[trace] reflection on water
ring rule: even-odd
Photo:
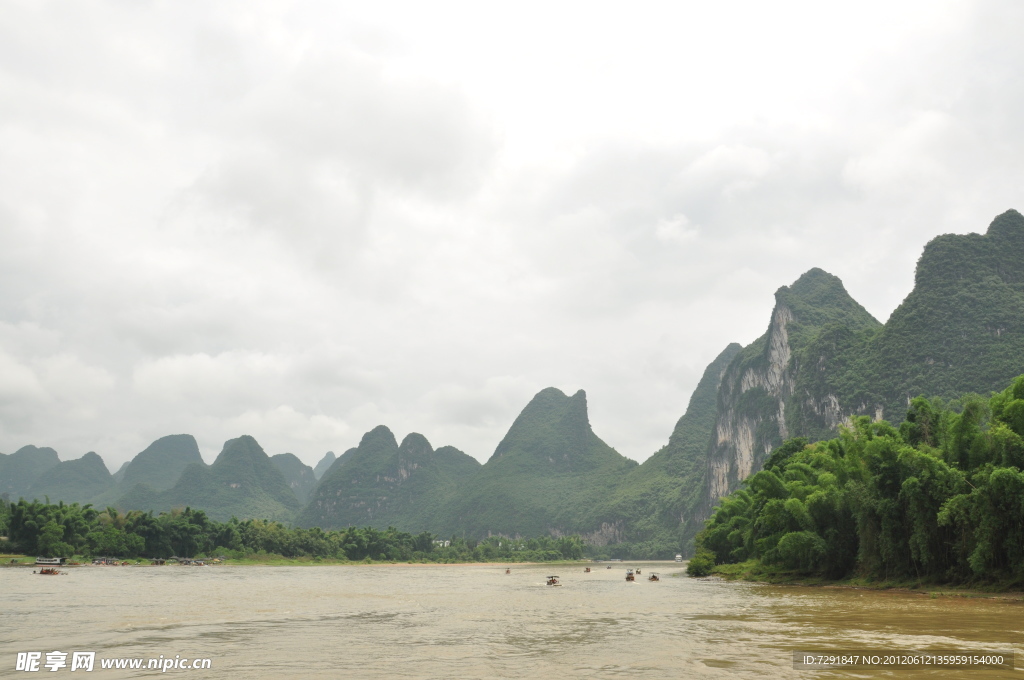
[[[1019,665],[1024,667],[1024,603],[838,589],[787,588],[671,577],[680,565],[639,564],[642,569],[662,569],[662,581],[626,583],[624,566],[584,573],[582,567],[559,566],[562,587],[544,585],[551,566],[516,566],[508,576],[503,565],[471,566],[175,567],[81,567],[60,578],[39,578],[26,569],[0,568],[3,624],[0,628],[0,676],[13,671],[17,651],[95,651],[99,657],[212,657],[213,671],[170,671],[198,677],[423,678],[732,678],[849,677],[1024,678],[1023,671],[890,670],[796,671],[791,664],[793,650],[1016,650]],[[154,671],[96,670],[97,674],[123,678],[152,676]]]

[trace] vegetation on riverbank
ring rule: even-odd
[[[773,452],[762,471],[749,478],[740,490],[724,499],[697,539],[703,552],[691,564],[690,573],[697,576],[710,570],[709,560],[717,564],[716,572],[760,580],[880,583],[950,584],[1003,590],[1024,588],[1024,412],[1024,379],[1021,375],[1004,391],[987,399],[971,394],[949,404],[920,397],[912,401],[906,419],[898,430],[885,422],[858,417],[834,439],[809,445],[805,439],[791,439]],[[731,572],[723,564],[740,565]]]
[[[913,592],[935,596],[977,597],[1004,596],[1016,600],[1024,600],[1024,591],[1020,582],[1013,579],[1006,579],[966,585],[933,580],[910,578],[879,579],[869,576],[856,576],[840,579],[828,579],[818,575],[802,573],[775,565],[767,565],[755,559],[747,562],[716,565],[710,570],[710,575],[727,580],[740,580],[775,585],[814,586],[874,590],[893,590]]]
[[[16,503],[0,503],[0,534],[7,532],[9,550],[31,555],[69,557],[73,555],[143,558],[189,557],[223,555],[233,560],[256,559],[271,555],[284,559],[315,558],[352,562],[368,560],[377,561],[454,563],[459,562],[545,562],[583,558],[585,545],[579,536],[516,539],[493,537],[478,541],[456,537],[444,540],[426,531],[415,535],[389,527],[386,531],[369,527],[324,531],[319,528],[290,528],[278,522],[254,520],[219,522],[209,519],[203,511],[187,508],[157,515],[151,512],[131,511],[123,514],[111,507],[101,511],[86,506],[20,501]]]

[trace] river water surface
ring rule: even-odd
[[[1017,667],[1024,666],[1024,604],[1016,601],[925,596],[907,593],[775,586],[685,578],[679,564],[640,564],[645,573],[634,583],[625,582],[625,565],[596,565],[588,575],[581,566],[513,566],[507,576],[504,565],[432,565],[281,567],[84,567],[68,569],[68,576],[42,577],[25,568],[0,568],[0,677],[34,676],[13,672],[18,651],[94,651],[99,658],[163,657],[212,658],[212,670],[169,670],[170,676],[198,678],[826,678],[837,677],[1022,678],[1022,670],[889,669],[795,670],[794,650],[925,650],[1016,651]],[[157,677],[157,671],[103,670],[80,677]],[[559,573],[562,587],[545,586],[546,575]],[[656,584],[645,579],[651,570],[663,576]]]

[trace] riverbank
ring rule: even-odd
[[[386,565],[407,566],[493,566],[503,568],[530,565],[573,566],[591,566],[598,563],[590,560],[564,560],[533,562],[492,561],[488,562],[426,561],[398,561],[365,559],[357,561],[351,561],[346,559],[303,556],[289,557],[273,554],[254,554],[247,557],[219,559],[214,563],[215,557],[196,557],[211,566],[225,565],[230,566],[378,566]],[[36,557],[18,554],[0,554],[0,566],[34,566]],[[150,558],[124,558],[131,566],[150,566]],[[82,565],[91,565],[92,557],[74,556],[68,560],[78,562]],[[646,564],[650,561],[638,561]]]
[[[1024,601],[1024,590],[1020,581],[1011,581],[963,585],[929,582],[921,580],[882,580],[859,577],[835,580],[801,574],[777,567],[764,565],[755,559],[744,563],[716,565],[710,574],[725,580],[751,582],[785,586],[794,586],[910,592],[935,597],[993,598]]]

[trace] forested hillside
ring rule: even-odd
[[[791,439],[772,453],[763,470],[750,477],[740,489],[725,498],[697,539],[701,552],[694,571],[700,572],[711,561],[723,563],[753,560],[801,573],[838,579],[854,575],[876,579],[921,579],[947,582],[998,581],[1024,585],[1024,376],[1019,376],[1007,389],[988,398],[970,395],[949,403],[939,398],[914,398],[900,428],[859,416],[835,438],[808,445],[806,439]]]
[[[838,279],[813,269],[788,288],[780,288],[768,333],[737,355],[721,384],[714,438],[709,447],[709,476],[704,517],[719,497],[736,488],[739,482],[760,469],[769,452],[788,437],[803,436],[813,440],[831,437],[840,423],[855,415],[901,420],[914,396],[928,394],[950,399],[967,392],[988,393],[1024,371],[1024,216],[1012,209],[994,219],[985,234],[943,235],[928,243],[918,263],[914,289],[882,327],[849,298]]]

